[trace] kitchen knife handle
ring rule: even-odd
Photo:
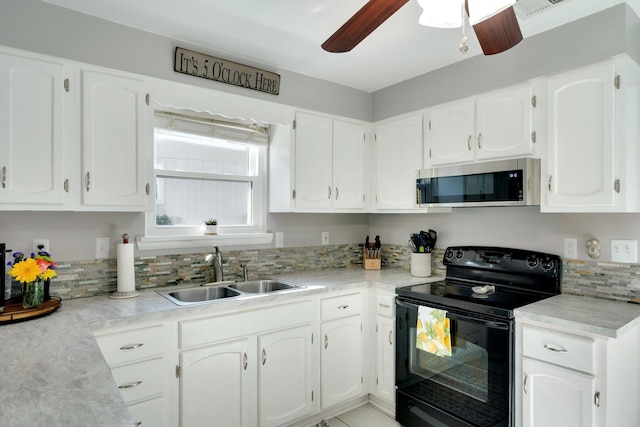
[[[328,188],[328,199],[331,199],[332,195],[332,190],[330,185]]]

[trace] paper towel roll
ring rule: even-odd
[[[134,253],[134,243],[122,243],[117,245],[117,292],[134,292],[135,290]]]

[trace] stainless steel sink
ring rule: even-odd
[[[257,294],[268,293],[292,289],[301,287],[300,286],[289,283],[272,280],[257,280],[253,281],[238,282],[230,285],[228,287],[243,293]]]
[[[234,297],[241,295],[239,291],[222,286],[201,287],[184,289],[168,292],[159,293],[171,301],[178,305],[190,305],[196,303],[207,302],[222,299]]]

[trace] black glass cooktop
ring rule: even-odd
[[[399,297],[412,299],[418,302],[424,302],[431,303],[434,307],[447,309],[456,308],[461,310],[513,319],[513,310],[517,308],[540,300],[550,296],[531,293],[521,292],[496,286],[494,291],[489,291],[483,294],[474,292],[472,288],[477,284],[458,283],[454,279],[398,288],[396,291]]]

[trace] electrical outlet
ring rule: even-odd
[[[49,247],[49,239],[34,239],[33,242],[33,252],[37,254],[40,251],[50,252]],[[38,247],[42,245],[42,248]]]
[[[577,259],[577,239],[575,238],[564,238],[564,251],[563,251],[565,260],[566,259]]]
[[[638,263],[637,240],[615,239],[611,239],[611,262],[632,263]]]
[[[109,238],[107,237],[98,237],[97,239],[96,237],[95,258],[98,259],[104,259],[108,258],[109,254]]]
[[[328,245],[329,243],[329,232],[322,232],[322,245]]]
[[[283,247],[284,239],[283,232],[276,232],[275,235],[275,247],[277,248],[281,248]]]

